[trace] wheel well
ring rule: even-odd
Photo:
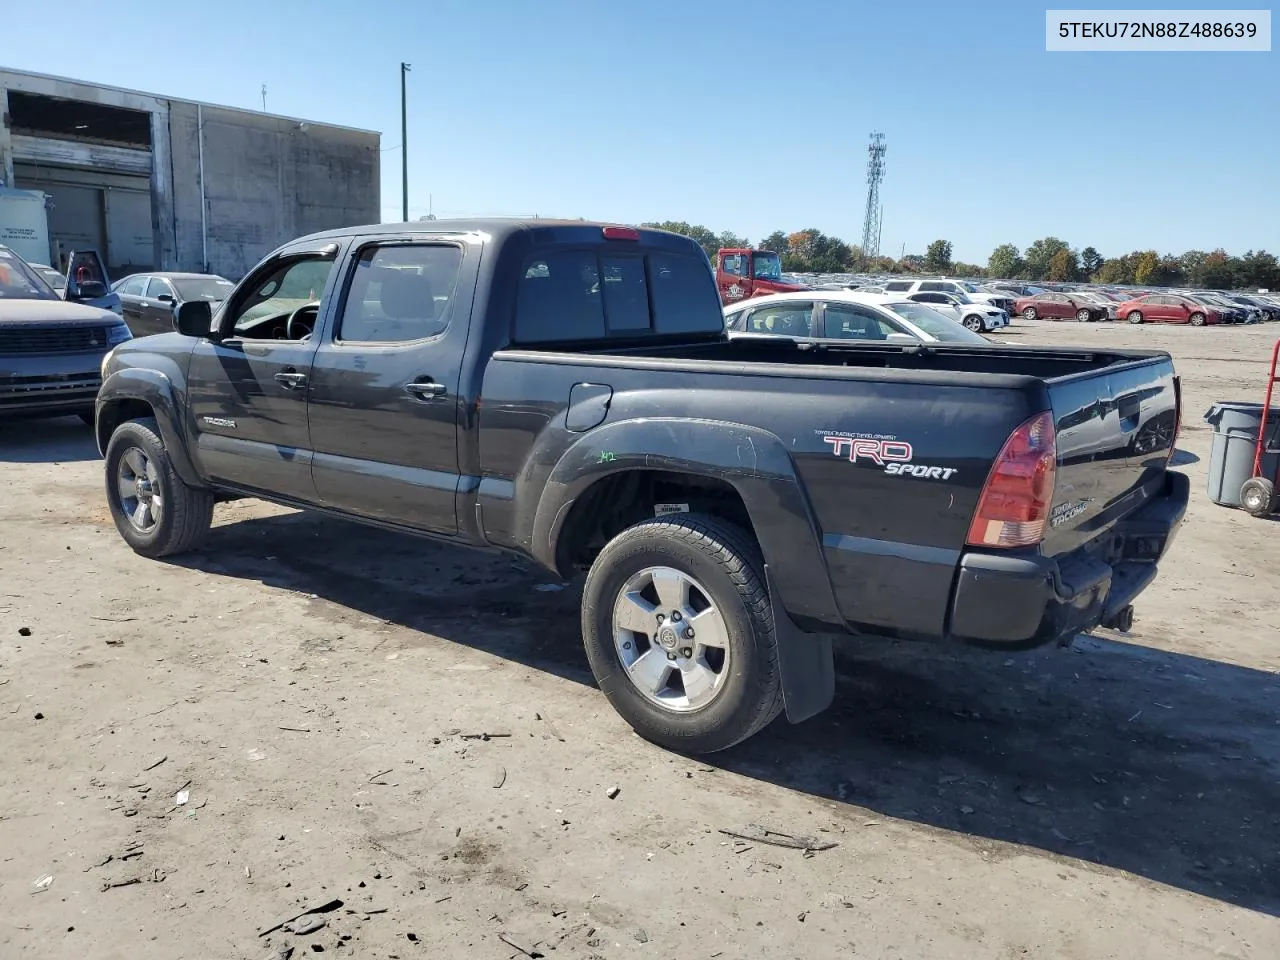
[[[737,490],[725,481],[705,477],[661,471],[634,470],[608,476],[594,483],[576,500],[563,525],[556,546],[556,564],[562,575],[569,577],[574,570],[587,568],[607,543],[621,531],[644,520],[654,518],[657,504],[688,504],[688,511],[717,516],[736,524],[755,540],[755,533],[745,504]]]
[[[96,422],[96,438],[99,451],[105,453],[106,447],[113,433],[120,424],[135,419],[154,416],[155,412],[151,405],[145,401],[136,399],[122,399],[110,402],[102,407]]]

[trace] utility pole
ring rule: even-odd
[[[264,114],[266,111],[267,84],[263,83],[261,87],[261,94]]]
[[[884,133],[872,132],[868,148],[866,208],[864,219],[862,242],[864,258],[869,261],[878,257],[881,232],[882,212],[879,197],[879,187],[884,177],[886,148]]]
[[[411,69],[411,65],[401,61],[401,102],[402,124],[402,203],[403,221],[408,223],[409,217],[408,186],[407,117],[406,84],[406,75]]]

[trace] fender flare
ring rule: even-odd
[[[206,486],[190,457],[181,426],[179,408],[170,378],[161,371],[132,367],[118,370],[110,374],[100,389],[96,403],[99,425],[103,422],[102,413],[114,404],[138,400],[149,405],[153,410],[163,444],[176,473],[189,486],[200,488]],[[104,455],[111,437],[99,429],[96,436],[99,452]]]
[[[728,482],[742,497],[762,551],[774,618],[785,707],[789,721],[798,723],[828,707],[834,694],[834,661],[829,634],[800,631],[795,619],[831,629],[842,622],[831,588],[818,525],[788,449],[777,436],[757,427],[712,420],[649,418],[614,422],[590,432],[566,449],[550,472],[533,514],[532,529],[522,532],[536,561],[555,570],[559,539],[574,502],[595,483],[608,476],[636,470],[656,470]]]

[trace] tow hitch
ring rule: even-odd
[[[1131,604],[1124,607],[1112,617],[1102,621],[1101,626],[1108,629],[1116,630],[1123,633],[1127,633],[1131,630],[1134,619],[1134,606]]]

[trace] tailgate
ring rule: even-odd
[[[1164,474],[1176,437],[1180,403],[1179,386],[1171,359],[1164,356],[1049,381],[1051,403],[1056,426],[1058,460],[1050,525],[1041,549],[1048,557],[1070,552],[1107,531],[1117,522],[1141,507],[1148,497],[1163,488]]]

